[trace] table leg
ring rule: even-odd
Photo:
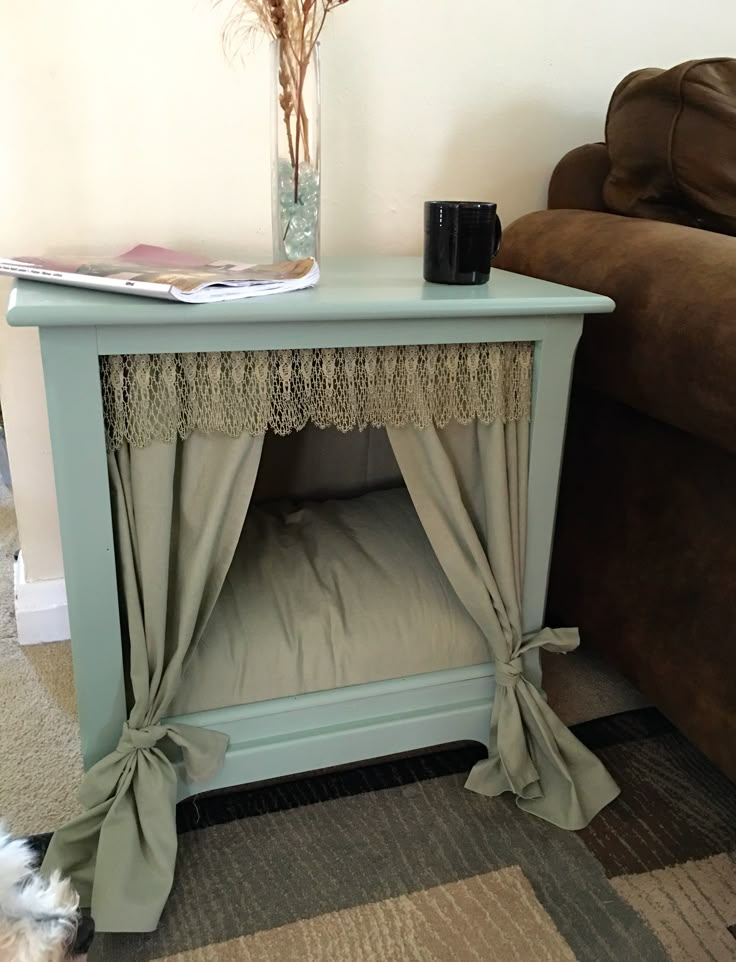
[[[116,748],[127,716],[112,523],[96,336],[94,328],[45,328],[40,333],[60,523],[84,768],[88,768]]]
[[[528,496],[528,527],[524,590],[523,625],[525,634],[538,631],[544,624],[546,600],[570,388],[575,352],[582,330],[583,318],[579,316],[550,318],[547,325],[549,334],[535,344]]]

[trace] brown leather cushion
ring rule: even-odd
[[[618,304],[614,314],[588,317],[576,364],[576,380],[641,411],[736,453],[736,238],[675,225],[588,211],[548,210],[526,215],[507,227],[496,267],[610,296]]]
[[[606,137],[612,168],[604,185],[604,200],[609,209],[615,213],[693,226],[736,235],[736,59],[719,58],[688,62],[668,70],[650,68],[629,74],[618,86],[611,99],[606,124]]]
[[[553,172],[548,189],[548,209],[577,209],[582,210],[607,211],[603,198],[603,188],[610,171],[610,161],[607,146],[601,143],[583,145],[568,152],[558,163]]]

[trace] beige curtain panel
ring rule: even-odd
[[[192,434],[185,443],[156,443],[139,450],[126,445],[108,457],[119,572],[128,626],[132,709],[116,750],[85,773],[79,792],[85,812],[54,834],[42,868],[47,872],[57,868],[71,874],[84,907],[89,907],[100,931],[150,931],[156,928],[173,881],[177,844],[175,820],[176,776],[170,757],[181,757],[190,780],[209,780],[222,766],[228,738],[220,733],[183,725],[162,727],[160,723],[179,685],[185,663],[201,635],[219,595],[241,533],[257,473],[264,438],[244,434],[235,439],[219,434]]]
[[[484,634],[496,669],[496,693],[492,709],[489,758],[476,763],[465,786],[489,797],[513,791],[519,807],[566,829],[581,829],[620,792],[600,761],[572,735],[550,708],[541,692],[524,676],[523,655],[535,647],[563,653],[578,646],[577,630],[545,630],[528,640],[522,637],[521,597],[526,536],[529,424],[521,421],[507,424],[451,424],[440,431],[432,426],[422,431],[388,427],[388,433],[402,474],[428,538],[456,593]]]

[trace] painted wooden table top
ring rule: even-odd
[[[316,289],[213,304],[194,305],[23,280],[18,280],[9,301],[8,322],[14,326],[53,328],[156,326],[279,324],[285,322],[359,322],[389,318],[406,321],[448,318],[502,318],[607,313],[614,310],[614,302],[607,297],[495,269],[487,286],[453,286],[429,284],[422,279],[422,259],[415,257],[326,257],[321,265],[322,277]]]

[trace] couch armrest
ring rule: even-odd
[[[603,188],[611,166],[606,144],[596,143],[578,147],[566,154],[558,163],[552,175],[548,195],[548,208],[553,209],[559,208],[598,211],[606,211],[606,206],[603,199]]]
[[[736,452],[736,238],[672,224],[579,210],[547,210],[524,216],[506,229],[497,267],[610,296],[618,305],[614,314],[591,317],[586,323],[576,363],[577,380],[636,409]]]

